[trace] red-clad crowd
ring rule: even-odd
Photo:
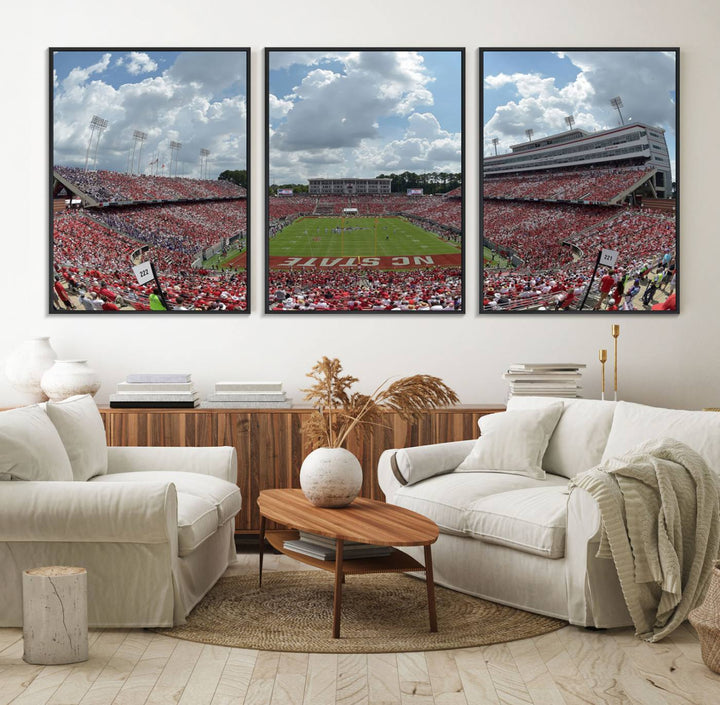
[[[101,305],[112,303],[120,309],[145,310],[149,308],[149,297],[153,290],[153,284],[139,285],[131,268],[130,254],[142,244],[140,240],[118,234],[95,220],[84,211],[69,211],[56,214],[53,223],[53,259],[56,276],[62,280],[70,293],[76,295],[84,308],[114,309]],[[143,258],[154,263],[170,308],[185,310],[242,310],[246,308],[247,286],[246,272],[233,270],[213,271],[191,268],[191,255],[166,249],[161,245],[152,244]],[[92,304],[100,298],[100,305]]]
[[[149,175],[130,175],[122,173],[102,170],[96,171],[86,171],[76,167],[57,166],[53,169],[60,177],[76,185],[81,192],[102,203],[157,201],[173,201],[195,199],[237,198],[246,196],[246,189],[224,180],[207,180]]]
[[[284,271],[271,270],[269,280],[269,306],[272,311],[453,311],[462,308],[462,274],[459,268],[430,267],[425,269],[392,271],[325,270],[313,269],[301,271],[293,270]]]
[[[564,171],[552,171],[493,177],[486,177],[483,184],[483,197],[490,198],[560,201],[586,201],[596,203],[607,203],[620,196],[652,173],[653,169],[648,167],[627,167],[605,168],[599,167]]]

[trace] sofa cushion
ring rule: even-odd
[[[97,475],[106,474],[108,462],[105,428],[101,416],[91,395],[80,395],[58,402],[48,402],[45,406],[45,411],[56,429],[64,445],[72,467],[74,479],[78,481],[85,481]]]
[[[459,473],[455,472],[425,480],[424,482],[399,488],[394,497],[395,504],[428,517],[438,525],[442,533],[464,535],[468,534],[468,510],[479,499],[514,490],[544,487],[551,485],[567,486],[567,479],[547,474],[545,481],[521,475],[500,473]]]
[[[563,412],[550,438],[542,463],[543,469],[547,472],[571,478],[578,473],[596,466],[601,462],[612,424],[614,412],[617,404],[613,402],[588,399],[563,399]],[[557,399],[550,397],[513,397],[508,401],[507,410],[516,410],[540,408],[552,403],[557,403]]]
[[[560,402],[541,408],[502,412],[484,416],[479,419],[480,435],[468,457],[458,466],[456,472],[496,472],[520,474],[543,480],[545,473],[541,464],[551,435],[563,411],[563,406]]]
[[[467,531],[475,538],[488,542],[553,559],[563,558],[565,551],[565,537],[566,533],[568,492],[567,483],[559,485],[519,489],[481,498],[470,504],[467,510]]]
[[[396,478],[403,484],[413,484],[434,476],[452,471],[465,459],[474,446],[474,441],[465,441],[440,443],[397,450],[391,461]]]
[[[611,458],[618,457],[634,449],[641,443],[652,439],[671,438],[684,443],[700,454],[714,473],[720,477],[720,413],[667,409],[626,402],[618,402],[607,444],[602,458],[603,462]]]
[[[0,412],[0,480],[30,480],[73,481],[73,472],[69,458],[58,433],[44,410],[36,405]]]
[[[191,553],[204,541],[216,532],[218,527],[217,520],[217,509],[212,502],[193,494],[177,491],[178,507],[178,555],[182,557]]]
[[[95,477],[92,482],[154,482],[163,481],[172,482],[176,487],[178,493],[184,493],[196,496],[210,502],[216,509],[216,527],[223,524],[229,519],[235,516],[241,509],[241,498],[239,488],[235,485],[227,481],[212,476],[189,472],[155,471],[137,471],[133,472],[116,473]]]

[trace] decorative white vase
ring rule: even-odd
[[[320,507],[342,507],[351,503],[358,494],[361,488],[363,479],[362,468],[357,458],[349,451],[343,448],[318,448],[310,453],[303,461],[300,472],[300,485],[305,495],[311,504]]]
[[[41,381],[42,389],[51,401],[59,401],[75,395],[88,394],[94,396],[101,385],[99,376],[93,369],[89,367],[86,360],[56,360],[53,366],[43,374]]]
[[[44,373],[52,367],[57,355],[49,342],[49,337],[34,337],[25,341],[7,358],[5,366],[5,373],[12,386],[17,390],[32,397],[33,402],[47,401],[47,397],[41,387],[41,379]]]

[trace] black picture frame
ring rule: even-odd
[[[250,314],[250,78],[251,48],[139,47],[85,48],[49,47],[49,271],[48,304],[50,314]],[[134,264],[150,279],[143,285],[135,275]]]
[[[266,122],[265,127],[265,314],[410,314],[419,312],[464,314],[465,305],[465,48],[321,48],[279,47],[265,49]],[[401,186],[411,160],[395,168],[377,166],[374,172],[360,169],[361,159],[348,160],[349,144],[363,149],[379,126],[391,101],[382,106],[371,104],[383,91],[392,92],[393,85],[380,86],[385,64],[415,61],[412,70],[420,73],[435,70],[433,87],[444,80],[441,90],[452,92],[453,99],[442,105],[452,127],[446,129],[421,96],[407,97],[428,114],[426,128],[445,132],[453,163],[459,163],[459,171],[446,173],[446,177],[460,176],[449,196],[436,196],[423,187],[422,195],[381,194],[372,206],[369,191],[388,187],[375,181],[380,176],[391,176],[390,188]],[[336,212],[341,205],[333,204],[331,214],[340,224],[314,222],[281,254],[277,232],[289,237],[288,226],[299,222],[300,217],[319,217],[311,198],[305,203],[292,188],[285,188],[286,196],[276,194],[284,184],[298,184],[301,180],[284,181],[276,176],[293,172],[279,168],[278,154],[308,170],[314,156],[320,166],[305,180],[309,192],[311,177],[317,188],[341,189],[335,196],[351,196],[357,216],[365,216],[373,222],[357,221],[359,225],[346,228],[345,219],[352,216],[353,203]],[[391,205],[413,198],[437,202],[445,223],[422,221],[404,209],[388,211],[386,199],[395,199]],[[422,225],[417,235],[418,251],[399,251],[407,228],[399,220]],[[293,62],[281,81],[275,73],[279,58],[288,63],[301,56],[308,68],[299,70]],[[307,80],[335,82],[331,89],[300,95]],[[345,237],[352,227],[364,244],[348,245],[360,249],[357,253],[345,250]],[[329,112],[350,128],[356,134],[348,134],[326,117]],[[397,233],[399,250],[391,255],[385,242]],[[416,169],[429,185],[432,169]],[[315,200],[322,211],[328,208],[324,193]],[[298,203],[286,208],[278,198],[294,198]],[[430,164],[429,150],[417,159],[416,163]],[[407,137],[409,133],[394,125],[395,135]],[[334,235],[341,239],[340,250],[330,241]],[[438,65],[447,58],[448,68],[444,74]],[[367,68],[365,76],[356,73],[357,65]],[[280,121],[274,121],[275,113],[286,110]],[[427,235],[431,227],[442,235]],[[300,105],[302,111],[288,117]],[[343,181],[340,186],[324,182]],[[327,254],[314,253],[322,247]],[[437,262],[453,262],[448,267]],[[419,297],[416,292],[433,294]],[[448,252],[438,259],[440,250]]]
[[[480,313],[490,315],[510,314],[589,313],[623,317],[634,314],[671,314],[680,312],[680,108],[680,48],[554,48],[494,47],[480,49],[480,166]],[[607,250],[618,253],[616,262],[603,269],[603,261]]]

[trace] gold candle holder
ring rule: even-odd
[[[602,381],[601,390],[601,398],[604,402],[605,398],[605,364],[607,360],[607,349],[600,349],[599,354],[599,360],[601,364],[601,383]]]
[[[620,332],[620,326],[617,324],[611,324],[611,333],[614,340],[614,400],[617,401],[618,400],[617,391],[618,387],[617,374],[618,365],[617,364],[618,339]]]

